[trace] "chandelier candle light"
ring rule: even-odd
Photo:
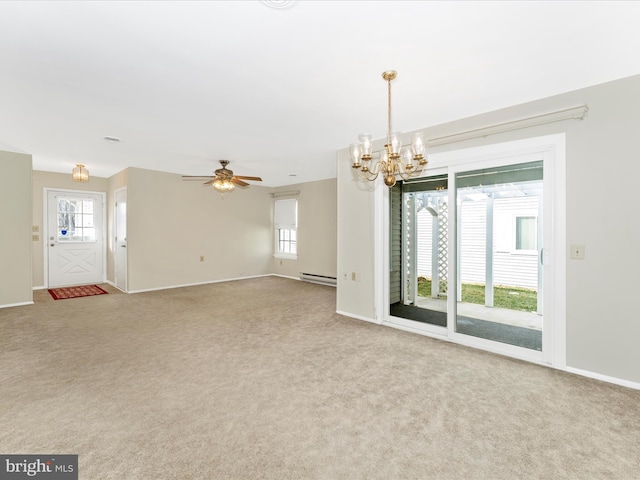
[[[411,147],[403,150],[402,145],[401,134],[397,132],[392,133],[391,112],[391,81],[396,78],[398,72],[392,70],[383,72],[382,76],[388,85],[388,121],[387,142],[378,159],[372,164],[372,134],[361,134],[359,138],[361,143],[350,145],[350,152],[353,163],[352,167],[356,170],[360,177],[373,182],[381,173],[385,184],[390,188],[396,184],[397,175],[404,180],[420,175],[428,162],[424,155],[425,147],[423,134],[419,132],[413,135]]]

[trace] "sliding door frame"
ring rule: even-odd
[[[376,308],[378,320],[389,326],[537,363],[541,363],[562,369],[566,368],[566,184],[565,134],[552,135],[433,154],[429,156],[429,164],[426,176],[449,174],[448,193],[449,206],[456,206],[456,192],[455,177],[458,172],[537,160],[544,162],[543,198],[543,254],[544,282],[542,296],[544,300],[542,352],[461,334],[455,331],[456,295],[449,295],[447,302],[447,328],[389,316],[389,190],[380,182],[375,191],[375,238]],[[457,269],[456,244],[457,209],[453,208],[449,214],[449,257],[449,286],[455,286]]]

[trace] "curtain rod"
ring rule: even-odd
[[[272,198],[274,198],[286,196],[296,196],[299,194],[299,190],[295,190],[293,191],[276,192],[270,194]]]
[[[566,108],[546,113],[529,116],[514,120],[482,127],[433,138],[427,140],[427,146],[436,146],[500,133],[566,120],[583,120],[588,111],[588,105],[581,105],[579,106]]]

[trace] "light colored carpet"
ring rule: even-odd
[[[345,317],[335,314],[335,289],[276,277],[127,295],[103,285],[110,294],[62,301],[53,301],[46,290],[35,292],[36,305],[0,310],[0,453],[78,453],[80,479],[327,479],[601,479],[640,479],[640,392]]]

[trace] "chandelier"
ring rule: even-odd
[[[396,78],[397,72],[392,70],[383,72],[382,76],[388,85],[388,119],[387,142],[384,149],[374,161],[372,154],[372,134],[362,134],[358,137],[361,143],[350,145],[350,154],[353,162],[352,166],[357,172],[360,177],[372,182],[381,174],[385,184],[390,188],[395,185],[398,176],[404,180],[420,175],[428,162],[424,155],[425,147],[423,134],[419,132],[414,134],[412,138],[412,143],[410,147],[403,149],[402,144],[401,134],[397,132],[392,132],[391,113],[391,81]]]
[[[72,177],[73,181],[80,182],[89,182],[89,171],[85,167],[85,165],[81,164],[76,164],[72,171]]]

